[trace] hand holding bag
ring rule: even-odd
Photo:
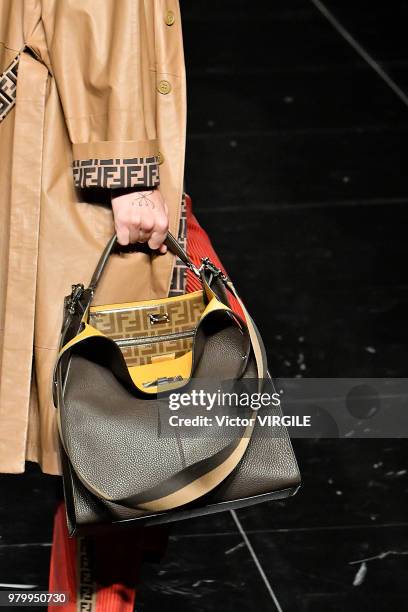
[[[281,415],[280,406],[269,406],[259,411],[249,407],[240,414],[247,419],[241,427],[221,427],[214,437],[204,425],[192,437],[185,430],[169,435],[163,432],[169,394],[180,391],[189,392],[200,387],[200,381],[242,381],[255,379],[258,392],[275,392],[267,367],[266,353],[258,331],[230,280],[205,257],[198,270],[172,235],[168,234],[166,244],[201,280],[202,290],[180,296],[150,301],[92,306],[92,300],[97,284],[116,243],[116,234],[111,238],[101,256],[88,288],[81,284],[73,285],[71,295],[65,297],[60,346],[53,377],[53,395],[56,408],[68,527],[71,536],[140,522],[151,524],[253,504],[264,500],[294,495],[300,483],[299,471],[286,429],[280,426],[272,435],[255,435],[258,412]],[[230,291],[239,301],[246,319],[231,311],[227,295]]]

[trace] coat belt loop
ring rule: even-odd
[[[48,67],[37,52],[31,46],[26,44],[21,49],[6,69],[0,76],[0,123],[3,121],[15,105],[16,99],[17,82],[18,70],[21,54],[26,53],[30,56],[44,65],[47,69],[50,72]]]
[[[0,123],[3,121],[15,105],[16,100],[17,78],[21,50],[12,61],[5,71],[0,76]]]

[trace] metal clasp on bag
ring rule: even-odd
[[[70,314],[75,314],[76,305],[82,295],[84,291],[84,286],[81,282],[77,284],[73,284],[71,294],[67,302],[67,309]]]
[[[151,326],[152,325],[160,323],[165,323],[170,321],[170,319],[168,313],[152,313],[148,315]]]
[[[218,277],[225,283],[227,283],[229,279],[228,278],[221,269],[216,266],[208,257],[202,257],[201,260],[201,264],[198,269],[192,262],[187,261],[186,264],[189,269],[199,278],[201,278],[201,270],[205,269],[209,270],[213,275],[214,277]]]
[[[183,378],[180,374],[176,376],[172,377],[159,377],[158,379],[151,381],[145,382],[144,381],[143,386],[147,388],[147,387],[158,386],[171,383],[178,382],[183,380]]]
[[[185,262],[185,263],[188,268],[199,278],[201,278],[200,269],[195,266],[192,262],[188,261]]]
[[[224,272],[219,268],[207,257],[203,257],[202,259],[201,257],[201,265],[199,269],[200,273],[202,269],[206,269],[209,270],[211,274],[215,277],[219,277],[225,284],[228,282],[228,278]]]

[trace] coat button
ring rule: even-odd
[[[171,90],[171,84],[166,80],[161,80],[159,83],[157,88],[160,93],[165,95],[169,93]]]
[[[158,159],[158,163],[161,164],[164,162],[164,158],[163,154],[159,151],[158,152],[158,156],[157,154]]]
[[[175,15],[173,11],[169,10],[166,13],[165,18],[165,22],[168,26],[172,26],[175,22]]]

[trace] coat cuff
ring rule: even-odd
[[[75,186],[79,188],[97,187],[114,189],[141,186],[151,188],[159,185],[159,153],[157,140],[149,140],[147,141],[124,141],[120,142],[106,141],[73,144],[73,161],[72,165],[74,182]]]

